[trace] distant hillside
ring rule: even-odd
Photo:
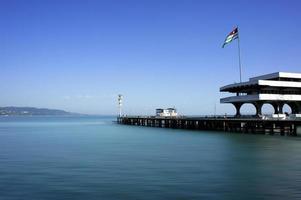
[[[43,108],[25,107],[0,107],[0,115],[71,115],[74,113],[70,113],[62,110],[52,109]]]

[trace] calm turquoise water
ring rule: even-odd
[[[190,131],[154,128],[137,127],[113,124],[111,117],[1,117],[0,125],[0,200],[23,199],[29,200],[56,199],[78,199],[131,200],[147,199],[151,200],[227,199],[301,199],[301,142],[299,138],[287,137],[233,134],[212,132]]]

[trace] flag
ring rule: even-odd
[[[238,38],[238,28],[237,27],[232,31],[230,32],[226,38],[222,47],[223,49],[225,45],[229,43]]]

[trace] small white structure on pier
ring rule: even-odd
[[[227,92],[236,94],[229,97],[219,99],[221,103],[230,103],[234,105],[236,109],[236,116],[241,116],[240,110],[241,106],[246,103],[250,103],[254,105],[256,109],[256,115],[261,116],[262,114],[261,109],[264,104],[271,104],[274,109],[274,115],[272,116],[277,116],[281,118],[285,117],[283,110],[283,106],[286,104],[291,108],[292,112],[292,117],[299,117],[301,113],[301,73],[276,72],[271,74],[250,78],[249,81],[227,85],[220,88],[220,92]]]
[[[160,108],[156,109],[156,116],[165,117],[176,117],[178,115],[177,112],[175,108],[171,108],[163,109]]]

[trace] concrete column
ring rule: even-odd
[[[277,103],[272,103],[272,105],[274,109],[274,114],[279,114],[278,105]]]
[[[278,102],[278,110],[279,114],[283,114],[283,111],[284,103],[280,102],[279,104]]]
[[[301,114],[301,102],[297,102],[295,103],[296,105],[296,114]]]
[[[286,103],[290,106],[292,113],[293,114],[297,114],[298,112],[298,111],[297,107],[295,103]]]
[[[237,102],[232,104],[234,105],[236,109],[236,113],[235,116],[237,117],[241,116],[240,109],[243,104],[244,103]]]
[[[256,102],[252,104],[255,106],[256,110],[256,116],[258,116],[262,115],[262,109],[263,103],[259,102]]]
[[[274,109],[274,114],[283,114],[283,109],[284,103],[280,102],[274,102],[276,103],[272,103],[272,105]]]

